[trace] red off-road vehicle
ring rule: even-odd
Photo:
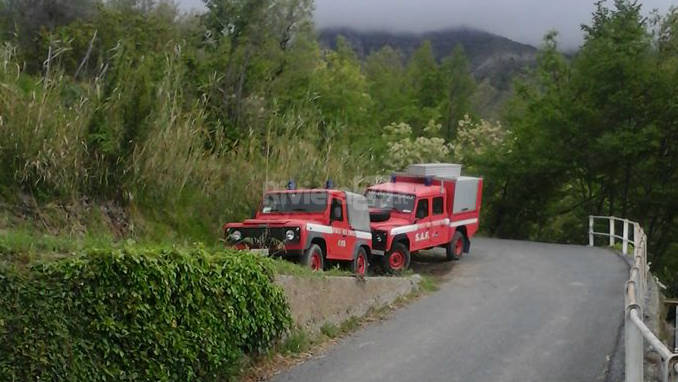
[[[409,268],[411,253],[436,247],[445,247],[448,260],[457,260],[470,251],[470,240],[478,230],[483,180],[479,178],[461,176],[461,166],[452,164],[424,164],[410,166],[405,173],[393,175],[390,182],[369,187],[366,192],[371,216],[372,241],[373,254],[380,259],[385,270],[393,273]]]
[[[265,193],[261,209],[256,214],[255,218],[239,223],[225,224],[224,229],[227,243],[239,249],[248,250],[266,255],[281,256],[288,258],[298,258],[302,264],[316,271],[323,270],[328,260],[351,262],[353,272],[363,275],[367,273],[371,248],[372,236],[370,232],[369,213],[365,196],[337,190],[314,189],[310,190],[288,190]]]

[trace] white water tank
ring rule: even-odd
[[[406,173],[409,174],[419,176],[431,176],[443,178],[456,178],[461,176],[461,172],[462,164],[437,163],[433,163],[431,164],[413,164],[408,167]]]

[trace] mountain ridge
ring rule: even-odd
[[[322,45],[332,48],[336,47],[336,40],[338,36],[343,36],[348,41],[359,56],[363,58],[385,46],[389,46],[400,51],[408,58],[424,41],[430,41],[435,56],[438,61],[450,54],[457,45],[462,46],[469,61],[472,73],[478,82],[489,81],[492,86],[501,91],[506,91],[510,89],[513,78],[527,74],[528,69],[535,65],[538,49],[528,44],[517,42],[508,38],[488,32],[468,27],[458,27],[426,32],[408,32],[377,30],[361,30],[348,27],[319,28],[318,37]]]

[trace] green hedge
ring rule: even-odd
[[[174,250],[140,250],[96,251],[19,270],[7,265],[0,266],[0,381],[54,380],[81,381],[113,381],[136,380],[159,381],[220,380],[235,373],[242,354],[264,350],[289,327],[291,320],[283,292],[271,282],[273,275],[270,260],[239,253],[210,254],[200,248],[188,251]]]

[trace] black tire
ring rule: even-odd
[[[360,276],[366,276],[369,268],[369,259],[366,250],[362,247],[360,247],[352,262],[352,266],[351,268],[353,273]]]
[[[461,231],[456,231],[452,239],[446,246],[446,253],[448,261],[458,261],[463,257],[465,245],[465,237]]]
[[[383,260],[384,256],[382,255],[372,255],[369,260],[370,268],[368,269],[376,275],[382,275],[386,273],[386,272],[383,267]]]
[[[382,258],[382,265],[385,271],[390,274],[398,274],[408,269],[410,265],[411,257],[409,249],[401,241],[393,244],[390,251],[386,252]]]
[[[300,259],[300,264],[309,268],[314,271],[323,271],[325,263],[324,260],[324,255],[321,247],[316,244],[312,244],[302,255]]]

